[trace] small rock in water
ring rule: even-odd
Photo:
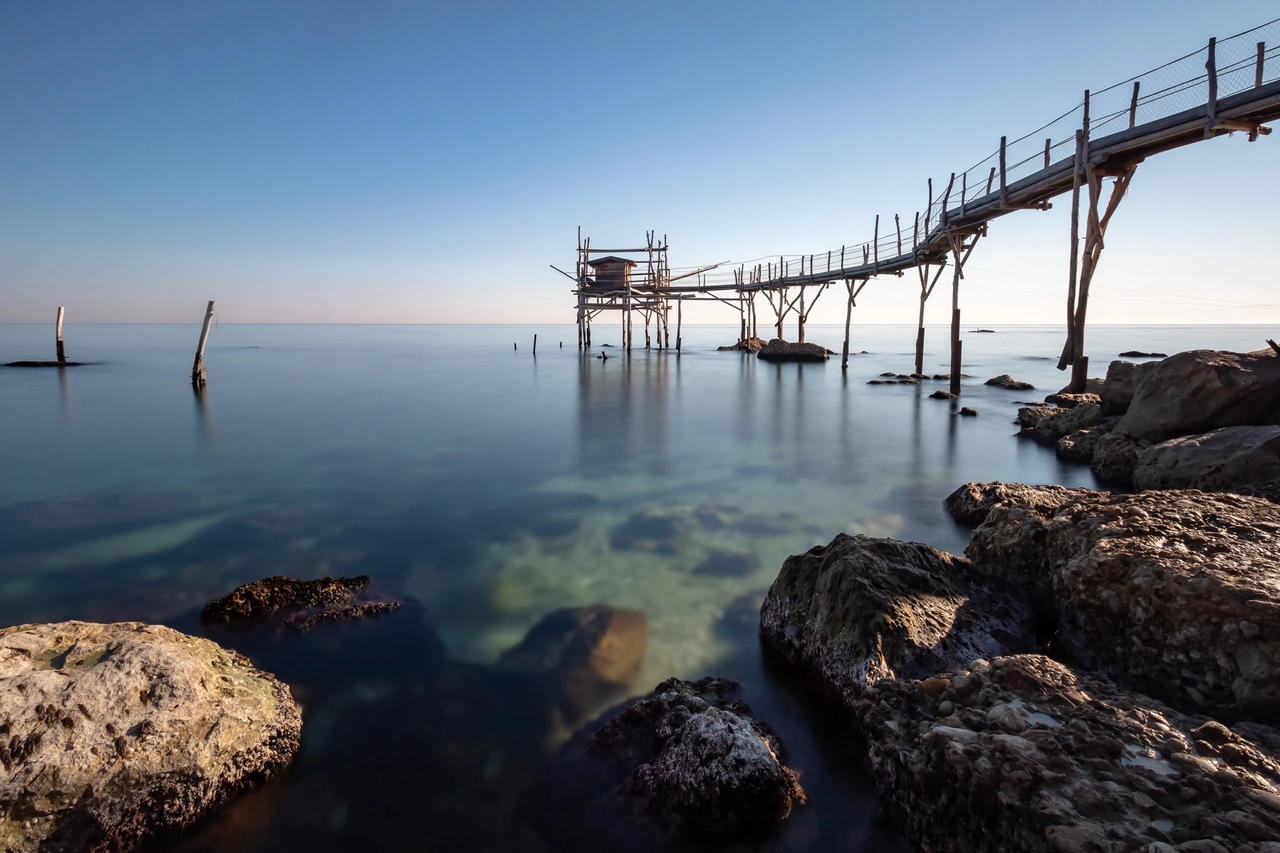
[[[307,581],[278,576],[272,576],[237,588],[229,595],[211,602],[202,610],[201,621],[206,624],[225,625],[237,623],[279,624],[296,630],[305,631],[319,624],[359,618],[394,611],[400,607],[400,602],[393,600],[369,600],[366,592],[372,581],[367,575],[350,578],[324,578]]]
[[[978,411],[972,408],[968,407],[961,407],[959,414],[966,417],[975,417],[979,415]]]
[[[1166,358],[1169,356],[1165,353],[1153,352],[1145,352],[1132,350],[1118,354],[1122,358]]]
[[[739,685],[724,679],[705,678],[695,683],[669,679],[643,698],[605,715],[601,720],[574,735],[552,773],[539,809],[549,835],[562,841],[561,849],[576,851],[616,850],[656,851],[687,844],[716,845],[760,843],[807,798],[795,773],[784,765],[784,747],[770,729],[750,716],[750,707],[734,697]]]
[[[1004,374],[999,376],[988,379],[984,384],[990,386],[998,387],[1010,390],[1034,390],[1033,384],[1016,380],[1009,374]]]
[[[822,362],[827,360],[831,352],[824,347],[811,343],[791,343],[778,339],[774,339],[757,351],[757,358],[767,361],[792,362]]]
[[[958,395],[952,394],[946,391],[939,389],[930,394],[929,398],[934,399],[953,400],[958,398]]]

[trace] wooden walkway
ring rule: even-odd
[[[924,305],[947,266],[952,272],[951,392],[958,395],[961,357],[959,291],[964,265],[991,221],[1016,211],[1048,209],[1052,198],[1072,194],[1071,254],[1067,300],[1067,338],[1059,368],[1072,367],[1072,387],[1083,388],[1089,365],[1082,346],[1089,286],[1104,245],[1105,230],[1139,164],[1150,156],[1230,133],[1243,132],[1251,142],[1272,131],[1265,123],[1280,119],[1280,19],[1224,40],[1211,39],[1206,47],[1100,92],[1085,92],[1082,103],[1043,127],[1011,142],[1002,137],[998,150],[966,171],[953,174],[939,193],[930,180],[927,206],[907,224],[896,214],[891,223],[876,217],[871,240],[823,253],[780,257],[775,261],[734,267],[718,264],[673,277],[666,265],[666,241],[660,243],[662,264],[653,265],[654,235],[650,235],[648,272],[619,291],[594,289],[587,265],[592,251],[579,240],[578,305],[581,344],[589,345],[589,323],[595,309],[627,311],[638,310],[664,326],[671,301],[713,298],[739,309],[742,339],[757,337],[756,296],[764,293],[779,338],[788,315],[796,313],[799,340],[804,341],[804,323],[818,296],[832,284],[843,283],[847,295],[846,332],[842,365],[848,367],[848,328],[858,293],[870,278],[916,270],[921,284],[915,371],[923,373]],[[1111,178],[1111,192],[1104,203],[1104,182]],[[1083,248],[1079,231],[1084,214]],[[807,289],[818,288],[806,301]]]

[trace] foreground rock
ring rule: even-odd
[[[757,358],[768,361],[791,362],[822,362],[828,359],[830,352],[824,347],[811,343],[791,343],[778,339],[773,339],[757,352]]]
[[[1280,356],[1269,350],[1259,353],[1237,353],[1207,350],[1178,353],[1161,361],[1139,365],[1135,369],[1136,382],[1133,398],[1116,431],[1133,433],[1153,442],[1186,435],[1202,433],[1229,426],[1280,424]]]
[[[1133,485],[1139,489],[1198,489],[1206,491],[1235,491],[1243,486],[1280,480],[1280,426],[1242,426],[1223,428],[1201,435],[1172,439],[1145,449],[1136,460],[1132,475]]]
[[[366,575],[353,578],[324,578],[306,581],[279,576],[274,576],[240,586],[228,596],[210,602],[201,613],[201,621],[206,624],[223,625],[235,623],[277,624],[303,631],[322,623],[347,620],[394,611],[400,606],[400,602],[389,600],[372,600],[367,597],[371,581]]]
[[[566,608],[550,612],[532,627],[521,642],[501,655],[496,665],[498,671],[535,677],[555,687],[560,701],[572,720],[595,710],[618,688],[630,685],[635,679],[646,652],[647,618],[642,611],[624,610],[598,604],[580,608]]]
[[[573,850],[647,851],[689,842],[715,845],[758,842],[770,833],[807,799],[795,773],[782,763],[783,747],[767,727],[752,718],[746,704],[734,699],[736,682],[707,678],[693,683],[670,679],[643,698],[603,718],[598,724],[575,735],[565,747],[548,786],[543,811],[549,835]]]
[[[922,849],[934,851],[1171,851],[1228,851],[1273,853],[1280,829],[1280,732],[1261,725],[1243,724],[1234,728],[1178,713],[1143,696],[1122,691],[1102,679],[1079,674],[1043,656],[1002,657],[926,680],[887,680],[868,687],[857,701],[857,713],[870,743],[870,761],[881,798],[909,839]]]
[[[1102,438],[1111,433],[1111,426],[1104,421],[1096,426],[1076,431],[1059,439],[1055,446],[1055,452],[1058,458],[1070,462],[1091,464],[1095,458],[1099,444]]]
[[[143,623],[67,623],[17,626],[0,632],[0,846],[7,851],[88,850],[130,850],[147,835],[183,828],[249,785],[259,782],[288,764],[298,747],[301,718],[288,688],[241,657],[209,641]]]
[[[760,636],[766,651],[797,673],[815,678],[821,691],[849,706],[865,686],[886,678],[926,678],[937,671],[964,666],[974,659],[1034,650],[1034,628],[1029,607],[998,580],[982,577],[967,560],[921,544],[840,534],[830,544],[787,559],[761,607]]]
[[[1013,502],[1025,505],[1033,511],[1048,516],[1061,505],[1071,499],[1096,493],[1085,489],[1073,489],[1057,485],[1030,485],[1015,483],[1002,483],[997,481],[986,483],[965,483],[945,499],[944,504],[949,514],[960,524],[975,527],[984,522],[992,508],[998,503]]]
[[[1034,384],[1016,380],[1010,374],[1004,374],[999,376],[989,379],[983,384],[991,386],[1002,388],[1010,390],[1034,390]]]
[[[1066,503],[1047,519],[1012,505],[997,507],[976,532],[966,552],[979,568],[1002,578],[1019,571],[1026,584],[1049,583],[1057,622],[1057,638],[1066,652],[1088,669],[1101,672],[1180,708],[1280,723],[1280,507],[1261,499],[1193,491],[1165,491],[1125,495],[1102,495]]]
[[[1019,434],[1049,445],[1056,445],[1059,440],[1074,433],[1099,426],[1105,419],[1100,405],[1090,402],[1082,402],[1070,408],[1046,407],[1039,406],[1020,408],[1016,419],[1022,428]]]

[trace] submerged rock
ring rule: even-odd
[[[1034,628],[1029,608],[999,581],[981,576],[968,561],[923,544],[840,534],[829,544],[786,559],[760,610],[760,637],[766,651],[795,671],[815,678],[820,690],[849,706],[864,686],[886,678],[924,678],[940,670],[964,666],[974,659],[1034,650]]]
[[[1132,473],[1132,484],[1139,489],[1198,489],[1206,491],[1236,491],[1242,486],[1280,480],[1280,426],[1241,426],[1221,428],[1205,434],[1172,439],[1149,447],[1141,452]]]
[[[240,791],[263,780],[287,765],[298,748],[301,717],[287,687],[237,654],[206,640],[188,636],[165,627],[135,623],[66,623],[19,626],[0,630],[0,847],[8,851],[129,850],[148,835],[184,828]]]
[[[1039,655],[1022,655],[985,661],[926,680],[887,680],[868,687],[857,701],[857,712],[870,744],[870,763],[881,798],[912,842],[930,851],[1171,851],[1230,851],[1271,853],[1280,833],[1280,731],[1252,723],[1230,728],[1200,717],[1190,717]]]
[[[758,350],[757,357],[762,360],[788,362],[819,362],[826,361],[831,353],[824,347],[811,343],[791,343],[778,339],[774,339]]]
[[[303,631],[322,623],[352,619],[394,611],[400,606],[400,602],[391,600],[364,600],[372,579],[366,576],[351,578],[325,578],[307,581],[278,576],[272,576],[237,588],[229,595],[211,602],[202,610],[201,619],[205,624],[226,625],[236,623],[278,624]]]
[[[1049,579],[1060,644],[1077,661],[1180,708],[1232,716],[1244,715],[1270,722],[1280,721],[1280,554],[1280,506],[1256,498],[1191,491],[1160,491],[1126,495],[1100,495],[1063,504],[1049,519],[1027,512],[993,511],[966,551],[979,568],[1003,576],[1014,570]]]
[[[587,607],[558,609],[549,613],[531,628],[520,643],[502,654],[495,665],[498,671],[539,677],[555,684],[574,719],[593,711],[617,688],[630,685],[637,675],[646,651],[647,617],[642,611],[618,609],[602,604]]]
[[[567,743],[546,787],[542,815],[550,834],[571,850],[655,851],[688,842],[717,845],[759,842],[807,800],[795,773],[783,764],[783,746],[766,726],[752,718],[747,704],[733,698],[739,685],[723,679],[706,678],[692,683],[670,678],[642,699],[609,713]]]
[[[1010,374],[1004,374],[999,376],[988,379],[984,384],[989,386],[993,386],[1010,390],[1034,390],[1034,384],[1016,380]]]
[[[1280,424],[1280,356],[1270,350],[1259,353],[1237,353],[1222,351],[1198,350],[1176,354],[1162,361],[1143,364],[1135,368],[1136,382],[1133,400],[1116,430],[1133,433],[1154,442],[1181,436],[1206,432],[1228,426]]]
[[[950,515],[960,524],[975,527],[981,524],[997,503],[1012,502],[1023,504],[1035,511],[1049,515],[1068,500],[1094,493],[1090,490],[1069,488],[1058,485],[1030,485],[1015,483],[996,482],[984,483],[965,483],[945,499],[944,505]]]

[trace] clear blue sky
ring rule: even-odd
[[[577,225],[596,243],[636,243],[650,227],[669,236],[675,265],[823,250],[867,238],[875,214],[909,216],[924,204],[925,182],[978,161],[1006,134],[1019,137],[1076,104],[1084,88],[1098,89],[1279,15],[1275,2],[907,3],[652,2],[643,4],[331,2],[77,2],[14,0],[0,5],[0,322],[46,321],[65,303],[71,322],[199,321],[205,299],[217,298],[224,322],[572,322],[571,296],[548,264],[572,266]],[[1090,307],[1097,322],[1280,322],[1275,234],[1280,233],[1280,140],[1280,134],[1249,145],[1239,134],[1156,157],[1141,167],[1112,227]],[[973,258],[962,298],[966,319],[979,324],[1061,321],[1067,260],[1066,203],[1047,213],[1026,212],[998,221]],[[855,315],[864,322],[914,322],[916,284],[911,277],[871,282]],[[839,300],[830,296],[810,322],[843,321]],[[737,321],[726,312],[704,309],[688,320]],[[947,298],[935,294],[929,320],[946,320]]]

